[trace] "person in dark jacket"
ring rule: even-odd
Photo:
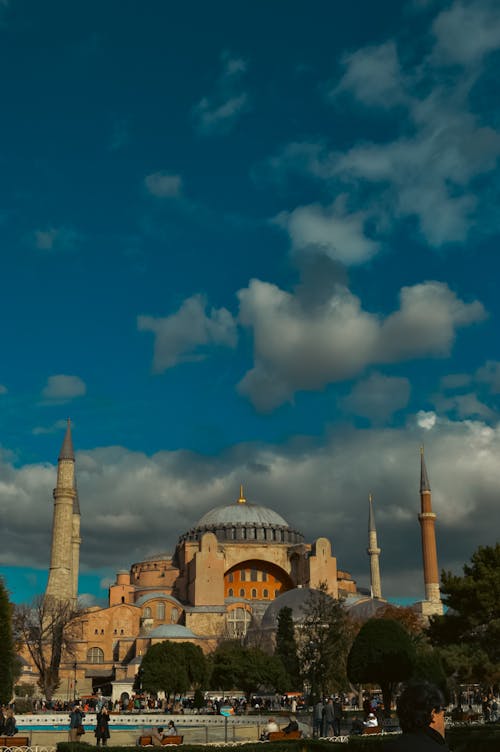
[[[73,708],[69,716],[70,725],[69,730],[69,741],[74,742],[78,741],[80,735],[79,732],[81,726],[83,726],[83,721],[85,717],[85,714],[81,708],[80,704],[76,703]]]
[[[102,742],[102,746],[107,746],[107,741],[110,737],[109,726],[109,713],[106,706],[103,706],[100,712],[97,713],[96,720],[96,727],[94,733],[96,737],[97,745],[99,747]]]
[[[444,752],[450,749],[445,740],[445,731],[444,714],[445,706],[443,694],[436,686],[428,682],[414,682],[408,684],[397,701],[397,712],[402,733],[400,737],[386,744],[383,749],[387,752]]]
[[[289,717],[289,721],[288,725],[281,729],[283,733],[288,734],[295,732],[299,730],[299,728],[295,715],[291,714]]]
[[[9,709],[6,714],[5,722],[5,726],[4,730],[5,736],[10,737],[15,736],[17,732],[16,721],[13,710]]]

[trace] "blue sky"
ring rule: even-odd
[[[83,527],[81,592],[100,598],[114,572],[155,551],[173,550],[177,537],[211,507],[235,500],[242,481],[249,500],[275,508],[310,538],[327,533],[341,566],[367,587],[367,497],[374,494],[385,596],[423,598],[418,521],[419,446],[424,443],[438,521],[439,564],[457,571],[478,546],[498,540],[500,352],[498,283],[500,114],[496,75],[500,58],[500,10],[497,3],[480,0],[334,3],[264,2],[46,2],[3,0],[0,4],[2,118],[0,122],[0,205],[2,352],[0,363],[0,510],[4,532],[0,564],[15,601],[27,599],[43,588],[48,562],[55,464],[68,414],[73,420]]]

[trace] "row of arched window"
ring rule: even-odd
[[[163,621],[165,620],[166,610],[165,603],[161,602],[156,604],[156,619]],[[170,623],[177,623],[179,616],[179,611],[176,607],[172,607],[170,614]],[[146,606],[143,611],[143,618],[148,619],[153,618],[152,607]]]
[[[266,599],[270,598],[268,589],[263,589],[262,594],[262,599]],[[239,591],[239,597],[243,598],[247,597],[245,589],[241,588]],[[257,591],[254,587],[252,590],[251,588],[251,593],[250,598],[257,598]],[[234,597],[234,592],[233,588],[229,588],[228,593],[228,597]],[[274,596],[275,598],[279,596],[280,592],[279,590],[274,590]]]

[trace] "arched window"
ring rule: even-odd
[[[267,572],[263,571],[262,574],[262,581],[267,581]]]
[[[245,571],[244,569],[240,571],[240,581],[242,581],[242,582],[246,580],[246,569]]]
[[[251,596],[252,598],[256,598],[257,596],[257,591],[254,587],[251,592]]]
[[[258,579],[258,574],[256,569],[252,569],[250,575],[250,580],[256,582]]]
[[[165,618],[165,602],[161,602],[157,604],[157,619],[160,620],[164,620]]]
[[[228,632],[231,637],[237,638],[245,636],[252,617],[250,613],[245,608],[239,607],[228,612],[226,618],[226,623]]]
[[[145,607],[143,613],[144,618],[148,619],[151,618],[151,608],[149,607]]]
[[[179,617],[179,613],[177,608],[173,607],[171,610],[170,619],[171,623],[177,623]]]
[[[275,594],[275,598],[276,598],[280,595],[280,591],[279,590],[275,590],[274,592]]]
[[[263,592],[263,598],[267,598],[269,597],[269,593],[267,589],[264,589]]]
[[[100,664],[104,663],[104,653],[102,649],[98,647],[93,647],[88,650],[87,655],[87,661],[92,664]]]
[[[240,597],[245,597],[245,591],[242,587],[240,590]]]
[[[232,583],[233,581],[233,574],[232,572],[228,574],[228,582]]]
[[[228,597],[233,597],[233,590],[231,587],[228,591]]]

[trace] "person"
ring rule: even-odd
[[[323,700],[320,699],[314,707],[313,728],[313,735],[320,738],[323,734],[323,720],[325,709]]]
[[[106,705],[103,705],[101,709],[96,716],[96,726],[94,734],[95,734],[98,747],[102,741],[102,746],[107,746],[107,741],[110,737],[109,726],[109,713]]]
[[[282,729],[283,733],[288,734],[295,732],[299,730],[299,728],[295,715],[291,714],[289,717],[289,722],[287,726],[286,726]]]
[[[0,705],[0,735],[4,735],[5,727],[5,718],[2,705],[1,707]]]
[[[369,712],[368,716],[366,721],[364,721],[364,726],[368,728],[376,727],[378,726],[378,722],[377,718],[373,712]]]
[[[419,681],[408,683],[397,701],[397,713],[402,733],[399,737],[387,743],[383,749],[387,752],[439,752],[450,751],[445,739],[445,729],[444,714],[445,706],[443,694],[435,685],[428,682]]]
[[[167,735],[168,736],[176,736],[178,735],[177,730],[173,721],[171,719],[168,724]]]
[[[5,723],[5,736],[12,737],[17,733],[16,721],[13,710],[9,709],[6,714]]]
[[[334,715],[333,722],[334,736],[340,736],[341,731],[342,705],[340,698],[338,696],[333,699],[333,711]]]
[[[261,734],[260,739],[261,741],[265,741],[269,739],[270,732],[271,733],[279,731],[279,727],[274,718],[272,716],[268,721]]]
[[[325,707],[325,736],[335,736],[335,710],[333,706],[333,701],[331,697],[329,697]],[[332,732],[330,735],[330,728]]]
[[[352,721],[351,728],[351,734],[354,735],[360,735],[363,733],[364,727],[364,723],[356,716],[355,716]]]
[[[162,740],[167,736],[164,732],[164,728],[162,727],[158,727],[157,729],[153,729],[152,738],[152,742],[154,746],[161,746],[162,744]]]
[[[78,733],[80,729],[83,725],[83,722],[85,715],[83,712],[79,703],[75,703],[73,709],[69,715],[70,722],[69,733],[69,741],[74,742],[78,741],[80,734]]]

